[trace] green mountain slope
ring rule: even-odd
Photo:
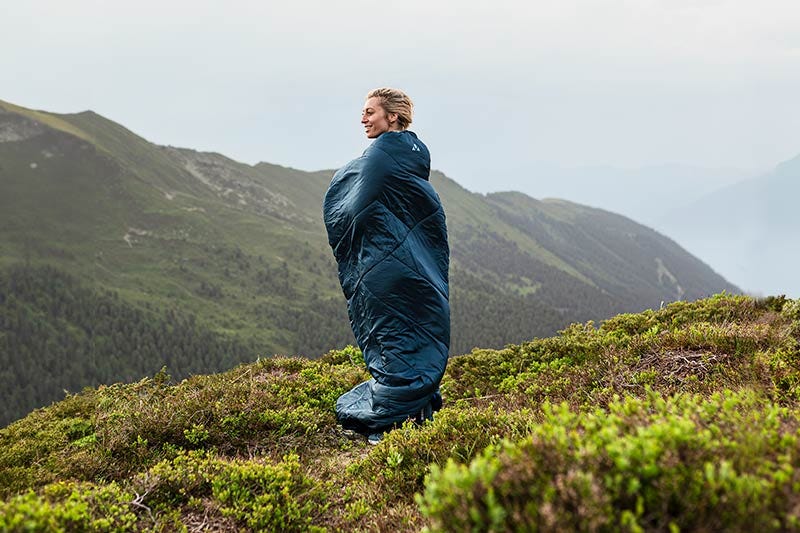
[[[305,172],[270,164],[246,165],[217,154],[155,145],[93,112],[63,115],[30,110],[0,101],[0,268],[10,280],[22,269],[36,279],[55,269],[72,291],[90,291],[87,302],[111,291],[131,317],[142,311],[156,323],[172,315],[181,317],[235,351],[206,358],[214,365],[205,371],[217,371],[261,355],[296,354],[311,356],[353,341],[321,218],[321,201],[333,171]],[[623,311],[636,311],[680,298],[693,299],[722,291],[737,292],[734,287],[665,238],[633,222],[610,213],[563,202],[540,202],[516,193],[477,195],[437,171],[431,178],[445,205],[451,241],[452,354],[463,353],[475,346],[495,347],[553,333],[574,321],[601,319]],[[137,342],[130,331],[118,331],[112,347],[89,331],[75,332],[69,344],[90,346],[64,356],[81,370],[64,371],[64,376],[82,376],[89,381],[66,380],[46,395],[35,395],[27,410],[62,396],[62,389],[76,390],[108,378],[86,372],[88,353],[106,345],[105,358],[130,357],[122,349]],[[37,294],[20,295],[8,284],[0,286],[3,300],[20,299],[46,330],[59,330],[59,319]],[[137,368],[151,374],[166,364],[177,378],[198,370],[185,358],[149,352]],[[18,410],[0,415],[0,424],[28,412],[11,395],[17,395],[16,374],[3,374],[1,405],[20,405]],[[23,349],[31,357],[48,358],[31,344]],[[16,357],[4,343],[3,361]]]
[[[642,300],[652,304],[659,298],[669,301],[686,298],[694,299],[704,294],[708,287],[709,269],[697,259],[687,254],[680,246],[654,231],[619,215],[558,200],[537,201],[519,193],[489,194],[488,199],[496,208],[498,218],[523,229],[540,244],[555,253],[591,285],[632,307]],[[728,284],[726,290],[736,290]]]
[[[174,384],[163,373],[134,383],[90,389],[32,413],[0,431],[0,530],[138,531],[191,530],[238,531],[418,531],[427,526],[433,531],[794,531],[800,519],[800,435],[800,302],[777,298],[757,301],[743,296],[718,296],[694,302],[675,302],[660,310],[615,316],[600,326],[575,324],[557,336],[451,358],[442,386],[446,406],[421,427],[409,422],[386,435],[376,447],[340,429],[334,419],[335,398],[367,375],[357,348],[332,351],[319,359],[267,358],[215,375],[198,375]]]

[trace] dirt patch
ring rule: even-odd
[[[683,381],[692,375],[702,379],[711,372],[715,366],[729,358],[728,354],[682,350],[674,351],[655,352],[644,356],[634,370],[638,372],[652,370],[656,371],[661,378],[670,381]]]

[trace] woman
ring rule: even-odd
[[[339,397],[336,406],[337,420],[345,427],[368,435],[370,443],[376,443],[386,431],[408,419],[422,422],[432,418],[432,413],[442,407],[438,388],[447,362],[450,333],[448,277],[449,253],[444,212],[438,196],[429,182],[430,156],[427,147],[408,128],[412,121],[412,101],[398,89],[380,88],[368,93],[361,120],[367,137],[375,140],[361,156],[342,167],[333,177],[324,201],[323,210],[329,241],[337,261],[341,285],[347,301],[351,326],[372,378]]]

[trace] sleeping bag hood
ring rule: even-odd
[[[366,433],[381,431],[425,411],[429,413],[442,407],[438,387],[447,363],[450,338],[450,318],[448,281],[449,251],[444,212],[439,197],[428,180],[430,172],[430,155],[426,146],[411,131],[389,131],[380,135],[361,156],[341,168],[333,177],[324,200],[323,213],[329,241],[338,265],[338,275],[347,303],[351,327],[372,378],[341,396],[336,405],[337,420],[346,428]]]

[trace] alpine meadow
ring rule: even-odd
[[[800,528],[800,301],[780,296],[751,298],[667,237],[622,216],[562,200],[538,200],[518,192],[472,193],[438,170],[430,176],[447,216],[450,252],[451,353],[441,388],[444,405],[431,422],[403,424],[374,446],[337,425],[333,405],[340,395],[369,377],[353,335],[322,220],[321,202],[334,171],[306,172],[269,163],[243,164],[219,154],[154,144],[96,113],[58,114],[0,104],[0,427],[0,531],[792,531]]]

